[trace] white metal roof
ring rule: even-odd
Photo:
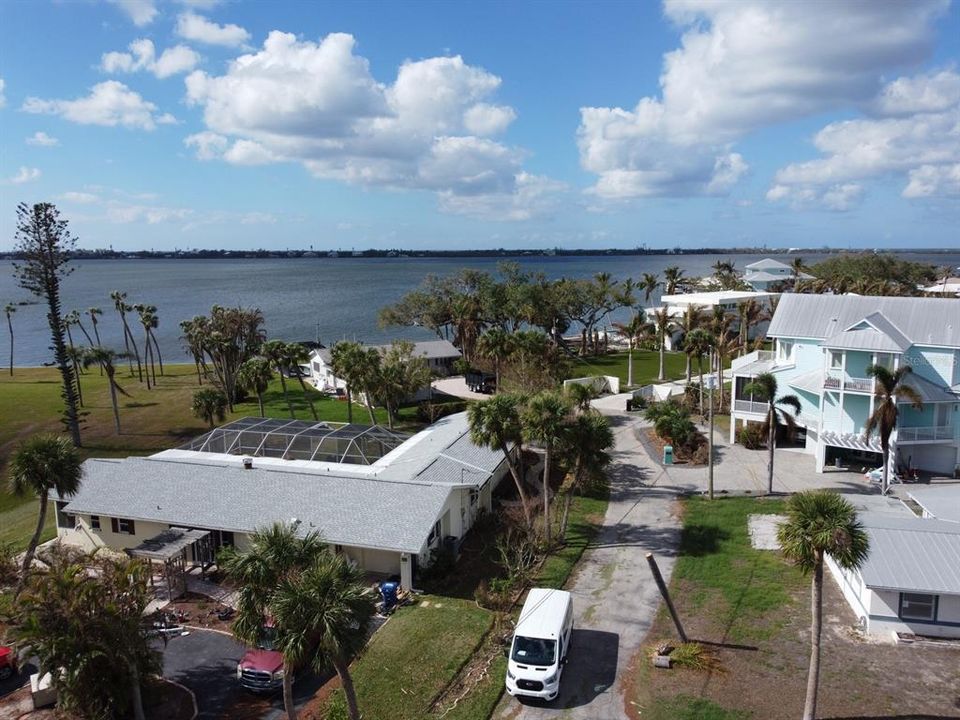
[[[525,601],[515,629],[515,634],[527,637],[545,639],[556,639],[562,629],[565,613],[571,602],[571,594],[566,591],[554,589],[532,588],[529,592]]]
[[[928,513],[937,519],[960,523],[960,484],[951,484],[912,489],[906,494]]]
[[[748,270],[765,270],[778,269],[792,271],[792,266],[771,258],[764,258],[764,259],[751,263],[744,267]]]
[[[897,516],[889,513],[864,512],[858,515],[869,537],[870,547],[868,557],[860,571],[865,585],[872,588],[917,592],[960,594],[960,523],[939,520]]]
[[[787,293],[782,295],[767,332],[768,337],[827,339],[867,318],[875,313],[879,313],[904,334],[911,344],[960,348],[960,302],[950,298],[890,297],[843,295],[819,295],[795,293]]]
[[[720,291],[714,291],[665,295],[661,297],[661,303],[665,305],[692,305],[713,306],[725,303],[746,301],[751,299],[760,300],[777,295],[777,293],[757,291],[745,291],[724,290]]]

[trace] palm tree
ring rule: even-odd
[[[501,385],[501,364],[508,359],[514,349],[513,334],[500,327],[492,327],[479,337],[476,348],[477,355],[493,362],[495,371],[496,385],[499,392]]]
[[[570,402],[577,410],[581,414],[589,412],[591,408],[590,402],[597,397],[598,393],[593,383],[580,383],[574,382],[564,387],[564,393]]]
[[[664,271],[664,294],[669,295],[674,295],[678,288],[682,288],[686,281],[683,271],[677,266],[669,266]]]
[[[644,273],[642,281],[639,286],[644,292],[644,299],[645,303],[649,303],[651,295],[655,293],[660,284],[660,283],[657,273]]]
[[[909,364],[892,371],[882,365],[873,364],[866,368],[867,376],[875,378],[875,407],[865,426],[864,439],[867,443],[875,430],[879,434],[883,459],[882,483],[881,488],[883,495],[889,491],[889,444],[890,438],[897,425],[898,417],[898,395],[910,401],[914,408],[922,410],[922,401],[916,390],[905,382],[904,378],[913,371]]]
[[[282,636],[286,629],[276,618],[275,600],[282,582],[312,565],[326,549],[318,532],[309,532],[303,537],[298,537],[295,525],[278,522],[268,528],[260,528],[251,537],[248,551],[240,553],[231,548],[223,552],[218,559],[225,572],[238,586],[237,616],[232,627],[234,634],[242,641],[254,646],[261,645],[268,620],[273,619],[278,643],[286,641]],[[292,691],[295,657],[284,651],[283,699],[288,718],[295,720],[297,716]]]
[[[468,406],[468,418],[471,439],[476,445],[502,451],[518,493],[527,526],[532,527],[531,516],[523,481],[512,450],[516,448],[518,456],[522,454],[522,435],[519,411],[523,399],[513,394],[499,393],[487,401],[473,403]]]
[[[179,325],[182,332],[181,339],[186,344],[186,348],[193,358],[197,375],[198,385],[202,386],[204,373],[207,369],[205,358],[205,345],[209,341],[208,320],[205,316],[196,316],[191,320],[181,321]]]
[[[117,392],[129,397],[129,393],[119,386],[115,379],[115,362],[126,357],[126,353],[117,353],[111,349],[98,346],[93,348],[87,348],[83,353],[82,358],[83,366],[86,368],[96,363],[107,376],[115,422],[115,429],[117,434],[121,434],[121,430]]]
[[[223,392],[213,387],[203,387],[193,393],[191,409],[195,417],[206,420],[212,430],[215,425],[215,421],[223,422],[226,418],[227,400]]]
[[[772,373],[767,372],[759,374],[743,388],[745,392],[768,402],[768,409],[765,423],[768,436],[768,493],[773,494],[773,480],[776,433],[777,427],[782,421],[791,431],[795,425],[795,419],[801,410],[800,402],[796,395],[791,394],[777,398],[778,387],[776,378]],[[781,406],[786,406],[793,410],[792,414]]]
[[[28,545],[22,564],[21,587],[31,566],[45,523],[50,492],[54,490],[61,499],[73,495],[79,489],[82,475],[81,458],[78,451],[67,438],[57,435],[46,434],[34,436],[22,443],[13,454],[9,464],[9,481],[11,492],[19,497],[30,492],[39,496],[40,506],[37,525]]]
[[[567,423],[570,408],[563,396],[553,391],[542,391],[530,399],[520,412],[521,428],[523,436],[528,442],[536,442],[544,448],[543,495],[544,517],[544,532],[545,542],[549,547],[551,540],[551,526],[549,508],[549,487],[552,455],[555,447],[561,440]]]
[[[607,418],[598,412],[579,414],[573,422],[566,426],[560,449],[564,464],[568,469],[568,478],[558,536],[562,542],[565,536],[572,497],[575,492],[582,492],[589,481],[599,480],[603,475],[603,470],[612,461],[608,450],[614,445],[614,437]]]
[[[669,308],[665,306],[654,311],[653,315],[654,319],[653,325],[654,325],[656,332],[658,346],[659,360],[658,381],[665,381],[665,343],[668,331],[674,327],[674,321],[670,315]]]
[[[794,291],[796,289],[801,280],[801,275],[805,273],[808,269],[802,257],[794,257],[791,261],[790,266],[792,271]]]
[[[273,370],[269,360],[261,356],[256,356],[245,361],[239,368],[237,382],[244,390],[254,393],[257,397],[260,417],[265,417],[263,395],[268,388],[273,376]]]
[[[154,354],[160,366],[161,376],[164,374],[163,363],[159,348],[153,330],[158,327],[158,319],[156,313],[157,308],[154,305],[136,304],[134,307],[138,314],[140,322],[144,330],[145,344],[145,357],[149,362],[154,385],[156,385],[156,370],[154,364]],[[150,385],[148,375],[148,390]]]
[[[351,369],[354,379],[354,384],[362,390],[364,403],[368,411],[371,425],[378,425],[374,410],[373,401],[380,378],[381,362],[382,358],[380,352],[375,348],[361,348],[360,352],[356,354],[355,361]]]
[[[74,379],[78,402],[80,407],[84,407],[84,399],[83,399],[81,378],[82,370],[82,362],[84,349],[81,347],[75,347],[71,344],[66,350],[66,354],[74,371]]]
[[[305,364],[310,362],[310,354],[306,347],[299,343],[285,343],[284,359],[287,366],[290,370],[295,372],[305,400],[310,408],[314,422],[319,420],[317,411],[303,378],[303,374],[300,368],[301,364]]]
[[[703,356],[709,352],[712,347],[716,344],[716,338],[706,328],[700,327],[690,332],[685,338],[685,350],[689,357],[696,354],[698,368],[700,391],[700,415],[703,416]]]
[[[288,372],[287,357],[287,343],[280,340],[271,340],[263,344],[260,349],[263,356],[273,364],[280,376],[282,392],[287,405],[291,419],[296,419],[293,406],[288,392],[285,373]]]
[[[290,573],[280,580],[269,606],[278,634],[276,647],[283,654],[285,663],[295,668],[308,665],[319,674],[332,665],[341,681],[351,720],[361,720],[353,681],[349,669],[349,659],[364,646],[369,624],[375,610],[374,598],[366,584],[363,571],[358,567],[351,566],[344,556],[324,551],[301,573]]]
[[[762,319],[764,312],[762,306],[753,298],[738,304],[740,349],[741,347],[741,356],[746,354],[749,340],[750,330]]]
[[[4,308],[5,315],[7,320],[10,339],[9,369],[9,373],[12,378],[13,375],[14,353],[14,333],[12,323],[12,315],[16,312],[16,308],[13,304],[7,303]]]
[[[335,377],[343,380],[346,385],[346,395],[348,418],[348,423],[353,424],[353,407],[352,396],[353,386],[351,382],[352,376],[351,368],[353,367],[357,354],[363,351],[358,342],[350,341],[339,341],[332,346],[331,353],[331,365]]]
[[[97,307],[89,307],[87,313],[90,318],[96,341],[96,345],[99,346],[102,344],[98,329],[98,316],[102,316],[102,310]]]
[[[143,382],[143,376],[140,355],[133,335],[126,320],[126,313],[133,310],[132,306],[128,305],[125,301],[127,296],[126,292],[115,290],[110,293],[110,297],[114,302],[114,306],[121,319],[124,333],[124,338],[125,352],[129,354],[132,346],[132,356],[136,359],[138,374],[140,382]],[[132,362],[130,368],[132,374]]]
[[[686,347],[686,338],[689,334],[702,325],[703,321],[703,312],[700,306],[690,304],[687,306],[680,323],[680,327],[683,331],[684,343]],[[687,351],[685,371],[686,381],[689,384],[691,380],[692,368],[692,361],[691,354]]]
[[[869,550],[869,539],[858,519],[854,507],[840,495],[830,491],[818,490],[798,493],[790,498],[787,507],[787,520],[779,526],[777,534],[779,544],[785,556],[796,564],[806,574],[812,573],[811,602],[811,648],[803,720],[813,720],[816,714],[820,664],[820,644],[822,625],[823,570],[826,554],[842,569],[849,571],[859,569],[866,560]]]
[[[636,313],[628,323],[613,323],[614,328],[628,340],[628,363],[627,386],[631,388],[634,384],[633,369],[633,352],[635,347],[646,338],[652,334],[652,325],[646,321],[645,316],[640,313]]]

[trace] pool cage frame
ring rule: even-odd
[[[177,448],[195,452],[319,462],[368,465],[372,464],[407,440],[410,436],[378,426],[329,422],[319,422],[270,418],[245,417],[216,428]]]

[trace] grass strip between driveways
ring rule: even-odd
[[[352,670],[361,711],[365,717],[395,720],[419,720],[442,715],[430,713],[430,705],[452,681],[484,640],[494,621],[494,613],[479,607],[474,601],[424,594],[417,605],[400,609],[376,634],[361,656],[353,663]],[[545,560],[536,586],[562,587],[602,522],[606,510],[607,496],[605,490],[592,497],[576,497],[572,503],[566,545]],[[506,660],[502,655],[494,659],[487,673],[458,704],[443,715],[444,720],[487,720],[502,694]],[[319,720],[344,720],[347,716],[342,690],[336,690],[325,707],[304,716]]]

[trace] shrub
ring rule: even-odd
[[[454,373],[458,375],[464,375],[471,371],[471,367],[469,362],[462,358],[458,358],[452,362],[452,366]]]
[[[763,447],[766,439],[763,430],[762,425],[754,423],[748,423],[747,426],[741,429],[738,434],[738,440],[746,449],[755,450]]]
[[[449,415],[465,411],[467,406],[467,401],[438,402],[428,401],[424,401],[418,404],[417,411],[417,415],[420,420],[427,423],[431,423],[435,422],[441,418]]]

